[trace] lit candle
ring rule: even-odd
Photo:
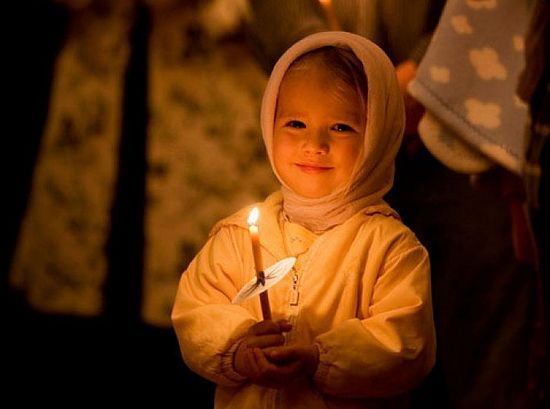
[[[254,207],[249,214],[248,220],[249,229],[252,245],[255,267],[256,273],[258,277],[263,270],[263,265],[260,246],[258,225],[257,224],[259,216],[259,211],[257,207]]]
[[[260,285],[265,285],[265,279],[262,260],[259,236],[258,220],[259,216],[259,211],[257,207],[254,207],[251,211],[248,218],[249,231],[251,239],[256,275]],[[267,291],[267,290],[260,293],[260,299],[263,317],[265,319],[271,319],[271,313]]]

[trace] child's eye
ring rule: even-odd
[[[332,129],[338,132],[348,132],[353,131],[353,128],[351,126],[344,124],[337,124],[333,126]]]
[[[286,126],[291,127],[289,128],[294,128],[301,129],[306,127],[304,123],[300,121],[296,120],[292,120],[288,122]]]

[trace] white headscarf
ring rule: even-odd
[[[383,196],[391,189],[393,183],[395,158],[401,142],[405,120],[403,100],[397,81],[393,64],[384,52],[373,42],[358,35],[346,32],[331,31],[312,34],[297,42],[282,55],[274,67],[263,96],[261,115],[262,132],[268,156],[275,174],[281,183],[284,202],[284,211],[289,220],[303,225],[316,233],[320,233],[342,223],[350,217],[372,205],[381,204]],[[273,133],[279,88],[285,73],[292,62],[307,52],[325,46],[333,46],[351,49],[361,62],[368,81],[366,124],[363,149],[358,158],[348,185],[324,197],[312,199],[301,196],[291,190],[277,173],[273,159]]]

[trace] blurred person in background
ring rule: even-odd
[[[465,394],[459,384],[449,384],[449,390],[460,407],[538,408],[547,406],[548,385],[547,332],[545,325],[547,310],[547,283],[548,267],[544,249],[547,244],[548,208],[548,115],[548,29],[548,1],[519,2],[511,0],[468,2],[448,0],[432,41],[408,90],[426,109],[418,128],[421,139],[433,155],[447,168],[470,177],[472,188],[487,195],[489,200],[498,200],[508,211],[506,235],[494,237],[484,230],[478,233],[495,248],[508,247],[517,267],[511,271],[502,266],[494,270],[488,270],[476,280],[489,309],[476,314],[472,323],[487,333],[476,335],[479,344],[473,351],[482,352],[469,365],[478,364],[480,369],[476,382]],[[441,345],[448,350],[440,354],[453,364],[452,353],[465,344],[448,321],[440,332],[449,339]],[[474,297],[470,300],[474,306],[482,300]]]
[[[125,392],[121,386],[127,384],[135,397],[151,393],[170,400],[184,392],[197,397],[197,407],[211,407],[212,397],[210,385],[191,374],[183,365],[169,318],[180,273],[204,241],[212,222],[263,196],[275,186],[275,179],[265,159],[258,121],[260,100],[267,78],[249,50],[242,27],[248,11],[246,1],[232,0],[192,1],[148,1],[65,0],[48,2],[27,2],[12,14],[22,21],[31,22],[44,37],[21,30],[17,62],[37,71],[28,80],[23,72],[18,73],[21,82],[36,85],[24,91],[29,102],[21,113],[21,135],[12,142],[20,156],[13,158],[10,204],[19,217],[9,216],[3,260],[5,290],[9,311],[10,381],[45,389],[43,400],[61,401],[64,388],[101,396],[102,391]],[[32,124],[24,121],[32,114]]]

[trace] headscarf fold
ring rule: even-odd
[[[290,221],[301,224],[319,234],[342,223],[355,214],[371,206],[381,204],[384,196],[392,187],[395,167],[395,160],[401,141],[405,123],[403,99],[398,84],[393,65],[383,50],[371,41],[358,35],[346,32],[332,31],[312,34],[297,42],[284,53],[274,67],[263,96],[261,115],[261,125],[265,146],[274,172],[282,185],[285,215]],[[306,198],[292,191],[276,171],[273,159],[273,133],[279,87],[285,74],[292,62],[307,52],[325,46],[332,46],[349,49],[355,54],[362,63],[368,82],[366,125],[363,147],[353,171],[349,183],[329,195],[319,198]]]

